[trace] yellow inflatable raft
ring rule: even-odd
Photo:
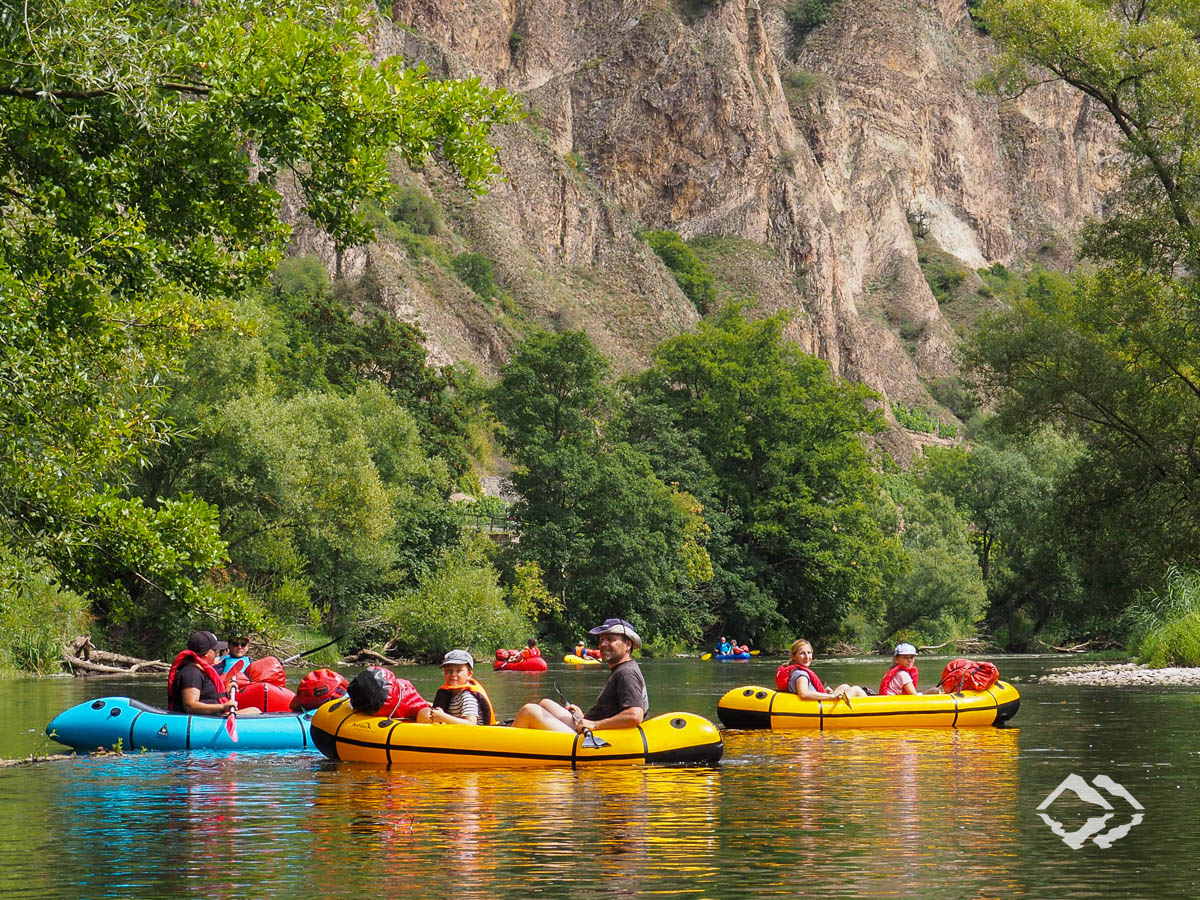
[[[580,657],[574,654],[568,654],[564,656],[563,661],[570,665],[599,665],[601,661],[598,659],[590,657]]]
[[[331,759],[393,765],[507,766],[511,767],[658,764],[707,764],[719,761],[724,748],[717,728],[705,718],[686,712],[667,713],[650,719],[635,728],[599,730],[582,735],[500,726],[479,726],[448,724],[422,724],[356,713],[344,697],[321,706],[314,715],[310,727],[313,744]]]
[[[797,694],[756,686],[745,686],[729,690],[718,702],[718,716],[727,728],[787,730],[800,729],[891,728],[989,726],[1001,726],[1016,715],[1020,702],[1019,692],[1010,683],[999,681],[985,691],[966,691],[949,694],[874,696],[855,698],[850,701],[802,700]]]

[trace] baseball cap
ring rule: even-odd
[[[590,635],[597,636],[608,634],[619,634],[625,637],[635,649],[642,647],[642,640],[630,623],[623,619],[615,618],[608,618],[600,625],[589,630]]]
[[[460,649],[455,649],[445,653],[441,666],[454,665],[464,665],[473,669],[474,665],[474,660],[472,656],[468,651]]]
[[[200,654],[206,653],[209,649],[225,650],[228,646],[227,642],[218,640],[213,632],[205,630],[201,630],[192,633],[187,643],[187,649],[195,653]]]
[[[903,642],[896,645],[893,656],[904,655],[917,655],[917,649],[911,643]]]

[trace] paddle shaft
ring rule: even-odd
[[[286,665],[318,651],[338,643],[344,636],[344,634],[324,644],[306,651],[293,655],[282,661],[282,665]]]

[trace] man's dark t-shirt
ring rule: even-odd
[[[649,710],[648,695],[644,679],[636,663],[631,659],[620,664],[610,672],[609,677],[596,701],[595,705],[584,713],[584,717],[593,721],[609,718],[628,708],[636,706],[642,708],[645,716]]]
[[[200,690],[199,701],[204,703],[215,704],[220,701],[217,692],[211,681],[199,667],[193,664],[181,666],[176,675],[173,685],[180,708],[182,711],[182,697],[184,688],[195,688]]]

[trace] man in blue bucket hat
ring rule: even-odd
[[[538,703],[525,704],[514,719],[513,726],[571,733],[599,729],[634,727],[641,724],[649,710],[648,694],[643,676],[630,653],[642,646],[641,638],[629,622],[618,618],[610,618],[588,632],[598,638],[601,660],[609,666],[610,674],[594,705],[585,712],[573,703],[562,705],[550,699],[543,699]]]

